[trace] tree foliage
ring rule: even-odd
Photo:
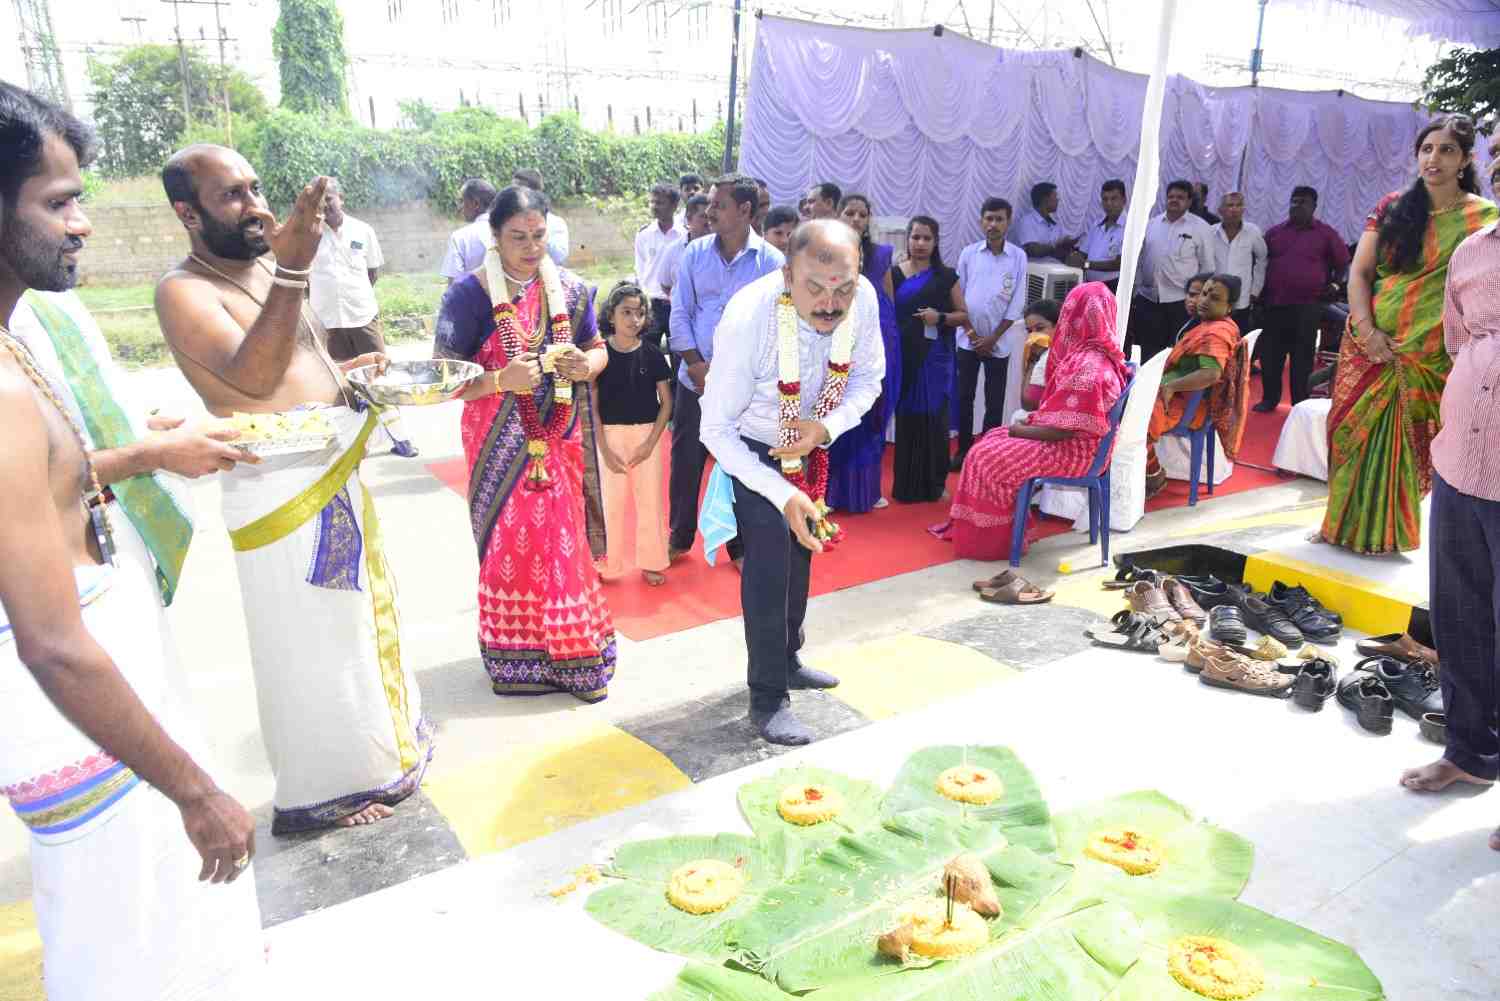
[[[348,114],[345,71],[347,61],[343,40],[343,22],[334,0],[280,0],[280,14],[273,30],[273,52],[279,63],[282,106],[294,112]]]
[[[88,69],[95,122],[102,146],[97,168],[106,176],[122,177],[154,172],[181,142],[189,126],[183,105],[182,66],[176,46],[140,45],[126,50],[116,60],[90,60]],[[186,49],[188,95],[196,131],[217,129],[222,119],[225,82],[236,127],[266,114],[267,101],[251,79],[240,70],[230,68],[225,72],[193,50]]]
[[[540,169],[552,197],[634,195],[688,171],[716,174],[725,142],[722,125],[707,133],[621,136],[584,130],[573,112],[547,117],[536,128],[478,107],[431,115],[429,128],[369,129],[348,120],[275,110],[237,146],[258,170],[269,199],[278,210],[288,206],[309,179],[320,174],[338,175],[346,200],[355,211],[427,199],[442,212],[451,210],[464,179],[481,176],[502,187],[519,167]]]
[[[1428,69],[1424,79],[1425,101],[1434,107],[1447,111],[1464,113],[1475,119],[1500,114],[1500,49],[1483,50],[1458,48],[1453,50]]]

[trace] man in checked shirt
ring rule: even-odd
[[[1401,784],[1414,791],[1435,792],[1457,782],[1491,786],[1500,776],[1500,663],[1497,659],[1497,587],[1500,583],[1500,449],[1494,448],[1500,425],[1500,224],[1492,223],[1461,243],[1450,259],[1444,314],[1445,345],[1454,362],[1442,399],[1442,430],[1432,444],[1434,479],[1430,525],[1431,603],[1434,638],[1442,661],[1441,685],[1447,721],[1445,753],[1438,761],[1404,772]],[[1500,185],[1500,160],[1492,162],[1492,190]],[[1487,839],[1490,849],[1500,851],[1499,827]]]

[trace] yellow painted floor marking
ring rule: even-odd
[[[636,805],[691,785],[691,781],[663,754],[618,728],[601,724],[549,745],[511,748],[491,760],[478,761],[437,778],[427,779],[423,788],[456,833],[470,857],[489,854],[605,814]]]
[[[1018,676],[1020,672],[980,652],[953,643],[907,634],[857,645],[818,657],[815,666],[839,676],[841,684],[830,693],[872,720],[885,719],[976,688]]]
[[[1326,606],[1339,610],[1347,628],[1371,634],[1407,631],[1413,608],[1419,602],[1411,596],[1398,593],[1371,579],[1275,553],[1265,552],[1247,557],[1244,579],[1256,590],[1266,591],[1277,580],[1293,585],[1301,585]]]
[[[1092,611],[1107,619],[1128,606],[1124,590],[1107,590],[1102,587],[1102,583],[1113,578],[1115,571],[1112,566],[1084,573],[1074,573],[1058,580],[1053,586],[1055,603]]]
[[[1281,526],[1294,527],[1301,526],[1316,527],[1321,525],[1326,511],[1326,504],[1319,503],[1270,513],[1184,526],[1178,534],[1188,536],[1209,534],[1271,526]]]
[[[36,926],[35,913],[29,900],[0,906],[0,1001],[42,1001],[45,997],[41,981],[42,945]]]

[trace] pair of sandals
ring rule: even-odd
[[[1008,569],[989,578],[974,581],[972,586],[982,600],[993,603],[1015,605],[1035,605],[1050,602],[1054,596],[1054,592],[1040,589],[1012,570]]]
[[[1175,637],[1168,627],[1151,615],[1123,609],[1114,615],[1109,624],[1096,624],[1086,628],[1086,633],[1098,645],[1113,647],[1133,652],[1158,653],[1159,649],[1172,643]]]

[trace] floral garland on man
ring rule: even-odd
[[[778,444],[784,449],[796,444],[802,408],[800,370],[799,317],[790,293],[783,292],[776,305],[780,435]],[[842,540],[844,533],[831,519],[826,500],[828,477],[828,452],[820,447],[806,457],[781,459],[782,476],[812,499],[819,515],[813,533],[828,547]],[[849,378],[854,340],[854,324],[847,318],[833,331],[826,377],[812,411],[812,420],[821,422],[842,403]]]
[[[523,338],[523,319],[517,305],[504,296],[496,296],[493,315],[507,359],[514,359],[530,348],[541,352],[542,372],[553,375],[553,406],[545,424],[541,419],[535,393],[516,393],[516,401],[530,459],[524,481],[529,490],[550,490],[553,482],[544,464],[551,447],[561,440],[571,422],[573,407],[572,384],[555,371],[555,354],[549,362],[548,346],[572,345],[573,333],[557,266],[551,259],[544,257],[539,266],[538,283],[546,296],[530,325],[534,329]],[[498,252],[492,247],[485,257],[486,275],[491,289],[505,289],[505,274]],[[534,307],[537,284],[533,284],[522,296],[521,303],[530,314]],[[543,343],[547,329],[542,320],[543,311],[551,311],[551,343]]]

